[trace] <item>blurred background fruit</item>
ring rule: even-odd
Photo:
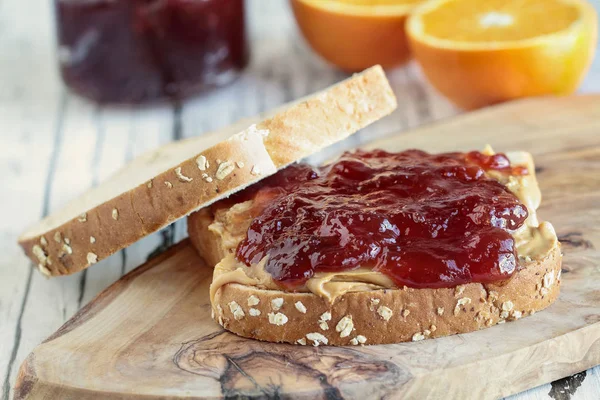
[[[404,64],[410,57],[405,30],[405,22],[410,11],[423,0],[291,0],[293,11],[300,29],[310,46],[327,61],[348,72],[358,71],[380,63],[385,69]]]
[[[597,16],[593,7],[583,0],[432,0],[415,9],[407,22],[407,32],[412,52],[430,83],[449,99],[462,108],[471,109],[526,96],[553,95],[564,95],[574,92],[583,78],[593,58],[597,37]]]

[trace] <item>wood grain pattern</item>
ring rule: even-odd
[[[80,179],[96,174],[99,180],[123,165],[129,157],[178,138],[198,136],[330,85],[346,77],[327,65],[309,50],[298,33],[286,1],[246,0],[252,56],[251,63],[241,78],[226,88],[187,101],[180,105],[161,105],[144,109],[113,109],[87,104],[64,89],[57,74],[53,19],[53,2],[46,0],[0,0],[0,80],[0,187],[3,191],[0,197],[0,357],[0,399],[11,399],[19,365],[33,348],[71,317],[77,310],[123,274],[138,266],[151,254],[156,254],[186,236],[185,221],[179,221],[162,232],[150,236],[87,271],[72,278],[48,281],[33,272],[15,243],[17,234],[69,198],[73,181],[81,191],[92,183]],[[460,113],[424,81],[417,65],[411,63],[405,67],[387,72],[400,105],[394,114],[363,131],[321,157],[328,158],[340,150],[353,147],[391,132],[410,128]],[[560,388],[575,400],[597,400],[600,396],[600,367],[588,371],[579,389],[571,395],[567,388],[570,380],[561,381]],[[600,92],[600,56],[595,61],[579,91],[583,93]],[[550,400],[551,385],[547,384],[511,397],[511,400]],[[77,131],[68,126],[85,127],[82,157],[65,162],[78,149],[69,146],[69,140],[77,139]],[[99,163],[94,170],[94,159],[89,159],[91,146]],[[58,164],[69,167],[56,175]],[[600,0],[591,1],[600,12]],[[65,140],[65,129],[70,130],[69,139]]]
[[[211,274],[185,241],[127,275],[101,294],[33,352],[21,367],[15,391],[16,399],[57,398],[89,399],[102,398],[165,398],[274,397],[290,395],[301,398],[350,398],[387,397],[480,399],[502,397],[600,364],[600,96],[585,96],[572,98],[528,100],[485,110],[419,129],[401,136],[393,136],[368,146],[396,150],[414,146],[432,150],[472,149],[489,142],[501,151],[519,148],[535,153],[544,200],[539,212],[542,217],[553,222],[564,245],[563,284],[560,299],[547,310],[521,320],[473,333],[408,344],[343,348],[277,345],[244,339],[225,332],[210,320],[208,290]]]

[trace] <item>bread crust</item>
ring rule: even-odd
[[[275,173],[279,168],[294,162],[352,134],[361,128],[388,114],[396,108],[396,100],[381,68],[376,66],[301,102],[297,103],[241,133],[175,165],[146,182],[128,187],[119,195],[78,215],[70,215],[69,209],[61,210],[59,218],[48,218],[22,235],[18,240],[25,253],[45,276],[67,275],[81,270],[109,256],[148,235],[191,213],[250,185],[264,177]]]
[[[547,307],[559,296],[562,258],[559,242],[543,259],[529,262],[503,285],[471,283],[452,288],[434,289],[391,289],[347,293],[337,298],[333,304],[312,293],[293,293],[276,290],[263,290],[235,283],[225,284],[216,293],[213,306],[214,319],[226,329],[240,336],[264,341],[316,345],[332,345],[385,344],[420,340],[474,331],[530,315]],[[282,302],[276,298],[284,300],[280,308],[273,306]],[[330,312],[330,320],[322,317]],[[302,306],[295,306],[300,301]]]
[[[188,234],[193,246],[201,257],[210,267],[214,267],[218,263],[227,255],[227,250],[222,247],[221,242],[212,231],[208,227],[213,223],[214,219],[212,212],[211,207],[206,207],[190,215],[187,219]]]

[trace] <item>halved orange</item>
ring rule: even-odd
[[[385,68],[397,66],[407,61],[410,57],[405,28],[405,22],[410,11],[424,0],[291,0],[292,8],[300,29],[310,46],[325,59],[343,70],[351,72],[363,70],[378,63]]]
[[[585,74],[593,58],[597,37],[597,18],[594,8],[584,0],[432,0],[417,8],[407,22],[407,31],[412,51],[429,81],[443,94],[460,107],[471,109],[521,97],[544,95],[565,95],[575,91]]]

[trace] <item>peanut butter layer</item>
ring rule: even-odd
[[[244,238],[248,228],[254,217],[251,213],[253,201],[249,200],[227,208],[218,209],[215,213],[213,223],[208,227],[220,240],[220,247],[225,256],[215,267],[213,282],[211,286],[211,300],[219,288],[228,283],[238,283],[257,287],[261,289],[280,290],[279,286],[274,282],[271,276],[264,268],[266,257],[257,264],[248,267],[236,259],[235,252],[238,245]],[[550,222],[539,222],[536,213],[541,201],[541,195],[535,174],[533,159],[529,153],[523,152],[507,153],[512,166],[524,166],[529,170],[529,175],[508,175],[493,171],[487,173],[507,187],[528,209],[529,215],[524,225],[517,230],[511,233],[515,239],[518,256],[522,263],[544,258],[556,244],[558,238]],[[332,302],[343,293],[397,288],[393,281],[384,274],[363,267],[355,270],[336,272],[318,272],[303,285],[295,290],[302,292],[311,292]],[[493,154],[493,150],[488,146],[483,153]]]

